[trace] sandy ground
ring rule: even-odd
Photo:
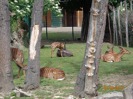
[[[133,74],[127,75],[126,75],[112,74],[108,76],[104,76],[101,80],[100,78],[100,84],[104,85],[105,86],[113,86],[117,87],[121,86],[122,87],[123,85],[124,88],[128,86],[132,83],[133,83]]]

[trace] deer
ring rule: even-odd
[[[130,54],[130,52],[126,49],[122,47],[119,46],[120,52],[119,53],[115,53],[111,52],[107,53],[104,54],[101,59],[106,62],[120,62],[123,55],[126,54]]]
[[[100,58],[103,60],[103,56],[105,56],[105,54],[116,54],[116,52],[114,52],[113,48],[115,47],[113,46],[110,47],[108,44],[107,46],[108,50],[103,54],[102,54]]]
[[[73,53],[65,49],[64,48],[61,52],[60,49],[58,49],[56,54],[58,58],[59,57],[71,57],[73,56]],[[62,52],[62,56],[61,55]]]
[[[23,64],[24,60],[23,52],[19,49],[17,48],[11,48],[11,57],[12,55],[11,60],[15,62],[18,68],[19,68],[17,77],[19,78],[20,77],[20,73],[22,69],[23,69],[23,73],[25,77],[25,72],[26,72],[23,68],[27,65],[25,65]]]
[[[53,57],[53,53],[56,48],[60,49],[61,55],[62,57],[63,55],[62,54],[62,50],[65,49],[65,44],[61,42],[53,42],[51,45],[51,59]]]
[[[57,68],[49,67],[44,67],[40,68],[40,77],[44,78],[42,77],[47,78],[58,80],[64,80],[65,78],[65,74],[63,70]]]

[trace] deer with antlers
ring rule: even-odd
[[[105,52],[105,54],[101,56],[101,59],[106,62],[120,62],[123,55],[126,54],[130,54],[130,52],[126,49],[122,47],[119,47],[120,51],[119,53],[115,53],[113,50],[113,46],[109,51]]]

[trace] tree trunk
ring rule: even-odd
[[[126,34],[126,46],[129,47],[129,43],[128,30],[128,15],[127,4],[126,0],[124,1],[125,5],[125,10],[126,8],[125,13],[125,26],[126,32],[125,30]]]
[[[1,92],[5,94],[9,93],[14,89],[13,78],[11,66],[11,58],[10,43],[10,16],[8,6],[8,0],[0,0],[0,48],[1,46],[0,51],[0,92]]]
[[[95,59],[95,68],[96,66],[95,74],[96,78],[95,76],[96,85],[98,85],[99,81],[98,83],[98,76],[99,62],[101,54],[101,50],[104,37],[106,25],[107,14],[108,10],[107,12],[108,8],[108,1],[110,0],[105,0],[101,1],[101,3],[99,9],[102,9],[99,14],[98,23],[97,21],[98,25],[97,23],[97,29],[96,42],[97,42],[96,49],[97,49],[96,52],[95,57],[98,57],[96,58]]]
[[[82,1],[83,3],[83,19],[82,24],[81,37],[81,41],[86,41],[88,33],[89,19],[90,11],[89,13],[90,9],[92,0],[86,0]]]
[[[42,27],[42,23],[43,7],[43,0],[35,0],[34,3],[32,13],[32,23],[31,30],[32,28],[31,32],[30,45],[29,52],[28,67],[26,78],[25,87],[24,89],[27,90],[35,89],[39,87],[40,83],[40,63],[39,58],[40,60],[39,56],[40,58],[40,45],[41,39]]]
[[[117,44],[118,46],[118,36],[117,29],[116,16],[116,12],[114,6],[113,8],[113,35],[114,33],[113,40],[113,44]]]
[[[120,16],[120,5],[117,10],[118,22],[118,28],[119,26],[118,30],[119,29],[118,33],[119,32],[120,41],[120,45],[123,46],[122,37],[121,29]]]
[[[130,0],[130,10],[132,11],[133,10],[132,5],[133,7],[132,2],[133,0]]]
[[[108,18],[109,29],[110,39],[110,43],[114,43],[112,41],[112,34],[110,21],[110,16],[108,11],[108,16],[107,20]]]
[[[84,59],[84,63],[83,61],[82,67],[78,76],[75,87],[75,95],[79,97],[84,97],[84,95],[87,99],[91,99],[90,98],[97,95],[97,91],[96,93],[98,82],[98,69],[100,54],[101,50],[101,46],[103,41],[104,34],[106,21],[106,16],[107,10],[108,0],[103,0],[99,2],[97,0],[93,0],[92,7],[91,7],[92,9],[90,17],[89,28],[88,36],[86,46],[85,54]],[[100,8],[100,12],[99,10]],[[96,57],[98,58],[95,58]]]

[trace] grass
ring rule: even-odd
[[[41,82],[40,89],[35,90],[34,92],[39,98],[40,99],[64,99],[64,97],[67,97],[73,93],[74,89],[73,89],[75,84],[76,78],[79,72],[83,61],[85,49],[85,46],[86,44],[82,42],[67,42],[66,46],[69,51],[73,52],[74,56],[75,57],[66,57],[62,58],[56,57],[56,51],[54,52],[54,56],[52,59],[50,56],[50,45],[51,41],[58,40],[63,37],[50,33],[49,36],[51,35],[51,40],[47,41],[47,43],[44,48],[40,50],[40,62],[41,66],[40,67],[46,66],[59,68],[65,71],[66,77],[67,78],[63,81],[59,81],[48,79],[41,79],[40,84]],[[132,60],[133,54],[129,54],[131,55],[125,55],[122,60],[121,62],[115,63],[107,63],[100,61],[99,72],[99,76],[101,80],[105,75],[116,74],[122,74],[124,75],[133,74],[133,58]],[[17,66],[12,62],[13,68],[13,70],[14,82],[16,86],[22,86],[24,81],[24,77],[22,75],[20,78],[16,78],[18,70]],[[25,60],[25,64],[27,64],[28,56],[28,50],[26,47],[24,51]],[[106,45],[107,47],[107,43],[104,43],[102,49],[102,53],[103,53],[107,50]],[[102,90],[103,85],[99,85],[99,92],[108,92],[108,90],[106,91]],[[69,35],[68,37],[66,36],[62,39],[65,39],[66,40],[71,38],[67,38],[72,35],[70,34],[66,34]],[[133,49],[131,48],[126,48],[129,50],[133,53]],[[115,51],[118,52],[118,49],[115,45]],[[46,39],[44,33],[43,36],[43,40],[45,40]],[[57,98],[56,98],[53,96],[61,96]],[[78,36],[79,35],[75,36],[78,37]]]
[[[73,40],[72,35],[72,33],[48,33],[48,37],[49,41],[72,41]],[[74,33],[74,40],[77,40],[75,39],[80,38],[80,33]],[[42,39],[45,40],[46,40],[46,33],[43,33],[42,35]]]

